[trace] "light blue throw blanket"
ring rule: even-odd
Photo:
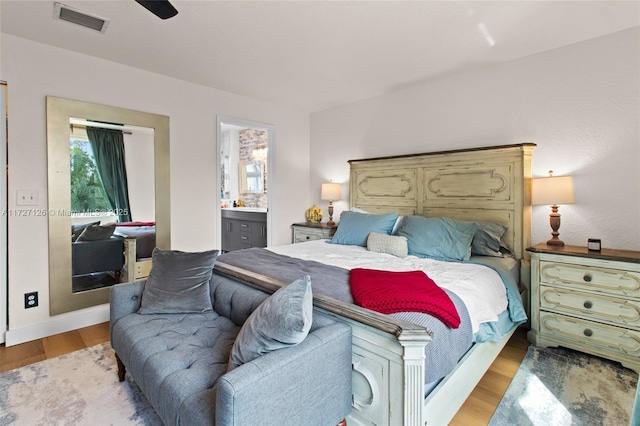
[[[480,328],[474,337],[474,342],[497,341],[502,339],[504,335],[519,325],[527,321],[528,317],[524,308],[518,288],[518,284],[513,275],[504,266],[500,261],[500,258],[496,258],[484,256],[473,256],[469,263],[484,265],[493,269],[500,275],[505,286],[508,303],[508,309],[499,315],[498,321],[480,324]]]

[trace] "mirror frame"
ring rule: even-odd
[[[48,179],[49,269],[49,304],[50,316],[81,309],[109,302],[110,287],[101,288],[74,293],[72,289],[72,271],[71,240],[70,236],[71,220],[70,150],[69,142],[71,117],[82,118],[115,123],[120,123],[154,129],[155,205],[156,237],[156,246],[163,249],[170,249],[170,186],[169,117],[150,113],[68,99],[46,96]]]

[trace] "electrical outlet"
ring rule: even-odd
[[[25,301],[25,309],[30,308],[37,307],[38,305],[38,292],[30,292],[32,293],[27,293],[24,295]]]
[[[38,192],[34,190],[17,190],[17,199],[16,203],[20,206],[33,206],[38,205]]]

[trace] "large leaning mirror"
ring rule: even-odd
[[[85,273],[77,255],[87,254],[86,247],[114,242],[115,237],[103,238],[99,235],[110,227],[107,223],[135,225],[153,225],[155,246],[166,249],[170,248],[169,139],[169,117],[150,113],[47,96],[48,193],[50,304],[50,315],[55,315],[109,302],[109,285],[80,287],[73,277]],[[123,133],[137,136],[125,138],[133,148],[129,148],[129,157],[147,152],[148,158],[131,159],[121,167],[129,170],[129,182],[122,185],[122,176],[112,177],[99,169],[105,158],[117,158],[120,154],[98,154],[98,146],[115,134],[114,144],[122,143]],[[135,257],[128,260],[129,268],[121,277],[116,270],[117,280],[132,281],[137,278],[134,265],[147,271],[151,263],[137,262]],[[97,170],[86,171],[85,153],[96,155],[91,166]],[[91,223],[97,225],[75,242],[85,230],[82,226]],[[105,257],[89,253],[85,258],[103,261]],[[132,199],[123,203],[119,190],[126,186],[125,197]],[[97,187],[104,193],[104,199],[96,199]],[[77,174],[90,178],[77,183]],[[140,239],[129,237],[124,240],[133,244]],[[102,177],[99,185],[95,184],[94,174]],[[152,181],[151,187],[145,190],[143,182]],[[78,142],[83,139],[91,142],[86,147]],[[90,198],[78,205],[78,198],[86,197]],[[115,248],[116,256],[124,243],[120,241],[120,248]],[[119,260],[125,262],[124,256]]]

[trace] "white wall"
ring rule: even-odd
[[[154,137],[153,130],[142,129],[132,131],[131,134],[124,133],[125,158],[127,177],[129,201],[132,221],[142,221],[144,222],[155,221],[155,191],[154,144]]]
[[[216,182],[216,114],[272,124],[276,126],[277,183],[282,188],[270,194],[275,197],[271,213],[275,219],[275,229],[271,230],[274,245],[291,242],[291,224],[299,220],[301,214],[309,205],[309,114],[266,103],[34,42],[2,33],[1,44],[2,69],[0,73],[10,86],[9,115],[9,208],[16,208],[16,190],[29,189],[39,191],[39,208],[47,208],[47,176],[45,96],[50,95],[166,115],[170,117],[171,169],[171,221],[172,247],[181,250],[203,250],[216,247],[219,231],[214,227],[216,215],[215,205],[219,187]],[[77,316],[100,312],[104,318],[105,306],[50,317],[48,307],[48,272],[47,217],[9,217],[9,329],[15,336],[22,331],[31,338],[41,337],[42,333],[50,334],[85,325]],[[39,291],[40,307],[24,310],[23,293]]]
[[[568,244],[585,246],[588,238],[601,238],[603,247],[610,248],[640,250],[640,29],[635,28],[509,62],[416,84],[378,97],[312,114],[311,119],[311,200],[326,210],[326,202],[320,201],[319,191],[321,183],[330,179],[344,183],[342,201],[336,204],[336,215],[348,206],[348,159],[529,142],[537,143],[533,158],[533,177],[545,176],[551,168],[558,175],[573,175],[576,204],[559,207],[562,218],[560,238]],[[543,242],[550,238],[549,206],[533,206],[533,243]]]

